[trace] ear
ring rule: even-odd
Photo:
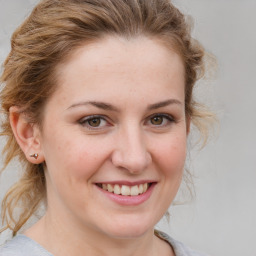
[[[12,129],[17,142],[24,153],[28,161],[35,164],[38,164],[44,161],[44,156],[42,155],[41,142],[41,134],[39,129],[37,125],[29,123],[24,113],[22,113],[18,107],[14,106],[12,106],[9,110],[9,118]],[[36,155],[33,154],[38,154]]]

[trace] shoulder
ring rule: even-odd
[[[41,246],[31,239],[24,235],[18,235],[12,239],[11,240],[6,242],[1,248],[0,246],[0,256],[53,256],[48,252]]]
[[[174,251],[176,256],[207,256],[207,255],[200,252],[195,251],[186,246],[182,243],[174,239],[165,233],[157,230],[155,230],[155,233],[159,238],[164,240],[169,243],[172,247]]]

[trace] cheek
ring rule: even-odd
[[[83,140],[80,136],[72,136],[72,138],[69,138],[57,135],[45,146],[46,158],[46,162],[49,172],[54,173],[61,179],[63,180],[65,176],[65,178],[70,180],[70,182],[75,181],[83,182],[91,177],[101,166],[104,162],[108,155],[108,150],[107,146],[104,146],[104,143],[100,142],[100,146],[94,138],[90,139]]]
[[[183,172],[185,162],[186,158],[186,137],[182,136],[183,137],[177,137],[173,138],[170,140],[167,139],[161,143],[159,143],[155,146],[156,150],[155,153],[155,157],[157,160],[158,165],[160,166],[162,171],[166,176],[170,176],[175,177],[173,176],[181,177]]]
[[[55,198],[55,196],[62,198],[62,201],[71,202],[74,206],[80,208],[85,206],[84,202],[86,201],[86,190],[92,188],[85,184],[88,184],[92,181],[91,177],[100,169],[107,155],[107,149],[103,147],[99,148],[96,143],[92,143],[88,140],[84,141],[80,139],[76,139],[74,135],[72,139],[61,139],[62,136],[59,136],[50,141],[48,140],[45,146],[46,155],[47,175],[46,174],[48,193],[51,193],[51,198]]]

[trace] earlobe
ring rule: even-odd
[[[12,129],[17,142],[24,153],[28,161],[32,163],[38,164],[44,161],[43,154],[42,156],[41,150],[40,133],[39,128],[35,125],[29,122],[25,114],[21,112],[19,108],[15,106],[12,106],[9,110],[9,118]]]

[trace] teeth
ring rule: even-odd
[[[121,187],[121,193],[122,195],[126,195],[127,196],[131,194],[131,190],[129,186],[123,185]]]
[[[131,196],[137,196],[139,193],[139,189],[137,185],[133,186],[131,188],[131,194],[130,192]]]
[[[107,190],[112,193],[114,190],[111,184],[107,184]],[[103,189],[104,189],[104,188],[103,187]]]
[[[142,184],[140,184],[139,187],[139,194],[142,194],[143,193],[143,189],[144,185]]]
[[[143,184],[143,193],[145,193],[147,191],[148,187],[148,183],[144,183],[146,184]]]
[[[114,193],[119,195],[120,193],[121,195],[121,190],[119,185],[114,185]]]
[[[146,192],[147,191],[149,186],[148,183],[143,183],[145,184],[141,184],[132,186],[113,184],[102,184],[102,189],[111,193],[118,194],[116,195],[130,196],[137,196]]]

